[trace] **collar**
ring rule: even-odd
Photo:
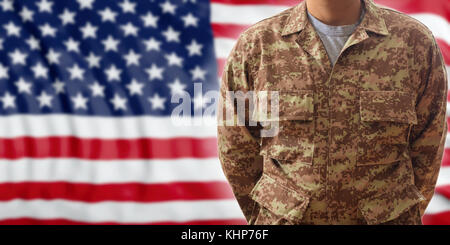
[[[382,9],[373,3],[373,0],[363,0],[366,11],[362,21],[359,25],[359,27],[369,31],[383,35],[388,35],[389,33],[384,20],[382,16]],[[303,1],[293,7],[288,18],[281,35],[283,36],[302,31],[305,27],[308,20],[306,9],[306,1]]]

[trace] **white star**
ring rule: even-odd
[[[48,77],[48,69],[39,62],[36,65],[31,68],[34,74],[34,76],[36,79],[40,77],[47,79]]]
[[[106,73],[107,79],[110,83],[111,82],[115,80],[119,81],[120,83],[120,75],[122,71],[123,70],[119,69],[113,64],[114,65],[111,65],[109,69],[105,70],[105,75]]]
[[[59,16],[59,17],[63,23],[63,25],[70,24],[75,24],[75,12],[72,12],[67,9],[67,8],[63,10],[65,11]]]
[[[77,0],[78,4],[79,2],[80,8],[81,9],[86,9],[84,8],[90,9],[94,8],[93,7],[94,0]]]
[[[15,84],[18,88],[18,92],[20,93],[24,93],[31,94],[31,88],[32,84],[28,82],[26,82],[21,76],[18,81],[17,80]]]
[[[91,51],[88,57],[86,57],[86,59],[88,63],[89,68],[97,67],[100,68],[100,61],[101,57],[99,56],[97,56],[92,52]]]
[[[39,11],[40,12],[46,12],[51,13],[52,11],[51,7],[52,9],[53,2],[49,2],[46,0],[41,0],[41,1],[36,3],[37,7],[38,5]]]
[[[30,47],[31,50],[40,50],[40,47],[39,40],[32,36],[30,36],[29,39],[26,40],[26,42]]]
[[[80,29],[81,33],[82,31],[83,39],[86,39],[90,37],[95,39],[96,37],[96,32],[98,29],[99,28],[90,24],[92,23],[88,22],[87,22],[85,26],[81,28]]]
[[[6,29],[8,37],[9,36],[15,36],[20,37],[20,27],[15,25],[12,21],[9,21],[9,23],[2,26]]]
[[[136,53],[131,49],[130,49],[128,54],[123,56],[126,61],[127,66],[130,66],[134,64],[134,65],[139,66],[139,60],[141,56],[142,55],[140,55]]]
[[[160,4],[160,6],[162,9],[162,13],[170,13],[174,15],[175,15],[175,13],[176,5],[171,4],[168,0],[165,0],[167,1],[162,4]]]
[[[154,97],[149,97],[148,100],[151,104],[152,106],[152,110],[160,109],[164,110],[165,106],[164,107],[164,103],[166,99],[161,97],[156,93],[152,96]]]
[[[146,47],[146,51],[149,51],[154,50],[159,51],[160,49],[161,42],[158,41],[152,37],[152,38],[148,39],[150,40],[145,40],[143,41]]]
[[[78,64],[74,64],[71,68],[67,68],[70,74],[70,79],[73,80],[77,79],[82,80],[83,80],[83,76],[85,71],[78,66]]]
[[[166,41],[168,42],[172,41],[176,42],[180,42],[179,38],[180,32],[175,31],[170,25],[167,30],[163,32],[162,31],[162,35],[166,37]]]
[[[123,9],[121,10],[125,13],[129,12],[131,13],[135,13],[135,11],[136,3],[133,3],[128,0],[126,0],[119,4],[119,6]]]
[[[117,13],[113,11],[108,7],[102,11],[98,11],[98,12],[101,16],[102,22],[106,22],[109,21],[114,23],[117,15]]]
[[[188,14],[180,18],[183,20],[185,28],[186,27],[187,27],[191,25],[195,27],[199,26],[198,25],[198,18],[197,18],[193,15],[190,13],[188,13]]]
[[[80,43],[76,41],[71,37],[65,42],[64,43],[64,44],[69,52],[72,51],[76,53],[79,53],[80,52],[79,47]]]
[[[3,103],[3,109],[7,109],[8,107],[15,108],[15,99],[16,97],[11,95],[9,92],[5,92],[4,96],[2,97],[0,97],[0,101],[4,102]]]
[[[115,51],[117,52],[118,50],[119,40],[115,39],[110,35],[109,35],[107,39],[103,40],[102,42],[105,48],[105,52],[109,51],[110,50]]]
[[[195,68],[195,69],[190,70],[190,71],[192,75],[192,80],[199,79],[204,80],[205,78],[206,70],[201,69],[198,65]]]
[[[182,63],[183,59],[179,56],[177,56],[175,52],[171,52],[170,55],[165,55],[165,57],[167,60],[169,65],[174,65],[182,67]]]
[[[45,25],[43,25],[39,26],[40,31],[41,29],[42,36],[50,36],[55,37],[56,33],[56,28],[51,27],[47,22]]]
[[[95,82],[95,83],[89,86],[89,87],[92,91],[92,96],[94,97],[98,96],[99,97],[104,97],[104,94],[105,86],[100,85],[98,82]]]
[[[201,49],[203,45],[196,42],[194,38],[189,45],[185,47],[188,49],[189,55],[190,56],[197,55],[202,56]]]
[[[110,100],[113,105],[115,110],[119,110],[121,109],[126,110],[126,102],[127,102],[126,98],[123,98],[116,93],[113,99]]]
[[[153,63],[152,62],[152,66],[150,68],[146,69],[147,74],[148,72],[149,80],[157,79],[161,79],[162,81],[163,77],[162,74],[164,69],[163,67],[159,67]]]
[[[56,94],[63,93],[64,93],[64,88],[65,84],[60,81],[57,78],[56,80],[52,85],[56,93]]]
[[[140,95],[144,94],[143,93],[142,89],[143,91],[144,84],[142,83],[137,82],[134,78],[131,83],[125,86],[129,89],[130,95],[132,95],[136,94]]]
[[[0,79],[8,79],[9,77],[8,72],[9,68],[0,63]]]
[[[26,65],[26,61],[27,55],[28,54],[22,53],[16,48],[14,51],[14,52],[9,53],[9,55],[11,59],[13,64],[19,64]]]
[[[57,64],[59,63],[59,59],[61,55],[61,53],[56,52],[51,48],[50,48],[46,56],[47,60],[48,60],[49,64]]]
[[[23,7],[20,13],[19,14],[21,17],[23,22],[27,22],[28,21],[33,22],[33,16],[34,12],[30,10],[26,7]]]
[[[40,96],[37,97],[37,101],[38,99],[40,106],[39,104],[40,108],[45,107],[46,107],[46,106],[50,108],[51,106],[51,101],[53,97],[54,96],[51,96],[44,91],[42,91]]]
[[[157,22],[159,18],[158,16],[154,16],[151,12],[147,12],[147,14],[140,17],[144,23],[145,28],[146,27],[150,27],[151,26],[157,28]]]
[[[4,40],[0,38],[0,50],[4,49],[3,48],[3,44]]]
[[[177,78],[176,78],[173,83],[169,83],[168,85],[171,91],[172,96],[173,95],[178,94],[183,94],[184,90],[185,92],[186,85],[181,83],[179,79]]]
[[[0,2],[0,5],[5,13],[7,11],[12,11],[14,10],[13,5],[13,1],[9,0],[2,0],[4,1]]]
[[[87,105],[88,99],[85,97],[79,92],[78,93],[75,97],[71,97],[71,99],[74,104],[74,109],[87,109]]]
[[[183,0],[183,3],[189,2],[196,3],[196,0]]]
[[[135,26],[130,22],[129,22],[125,25],[121,25],[120,28],[124,31],[124,35],[126,36],[130,35],[135,36],[137,36],[138,28]]]

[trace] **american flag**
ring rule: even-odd
[[[294,0],[73,0],[0,0],[0,224],[247,224],[223,174],[217,157],[216,127],[204,116],[214,103],[205,98],[208,91],[217,91],[224,63],[239,34],[250,25],[299,3]],[[427,1],[423,0],[374,1],[404,12],[420,20],[432,30],[441,48],[446,64],[450,66],[450,3],[446,0]],[[424,218],[424,224],[450,224],[450,154],[446,151],[435,194]],[[194,123],[181,126],[174,124],[171,115],[185,99],[184,95],[190,95],[188,115]],[[172,101],[177,96],[184,99]]]

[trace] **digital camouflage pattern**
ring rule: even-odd
[[[447,77],[442,56],[431,31],[418,21],[402,13],[376,5],[370,0],[363,0],[366,11],[364,18],[346,43],[334,67],[330,63],[322,42],[307,18],[305,1],[278,14],[260,21],[241,33],[226,62],[222,76],[219,107],[225,112],[237,104],[226,97],[226,91],[279,91],[279,134],[273,137],[261,137],[262,122],[257,113],[248,114],[246,120],[260,120],[256,126],[227,126],[219,116],[218,135],[219,157],[224,173],[249,224],[421,224],[420,219],[433,195],[443,153],[447,129],[446,118]]]

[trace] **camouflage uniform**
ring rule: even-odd
[[[376,5],[370,0],[363,0],[366,13],[362,21],[345,44],[335,65],[331,65],[324,47],[314,29],[307,19],[305,1],[278,14],[260,21],[241,33],[226,62],[222,76],[219,107],[223,108],[223,114],[237,105],[226,96],[226,91],[279,91],[279,134],[273,137],[260,137],[262,127],[260,118],[250,118],[259,122],[256,126],[228,126],[219,121],[218,132],[219,157],[224,173],[249,224],[421,224],[420,220],[433,194],[443,153],[447,129],[446,116],[447,78],[442,55],[430,30],[416,20],[402,13]]]

